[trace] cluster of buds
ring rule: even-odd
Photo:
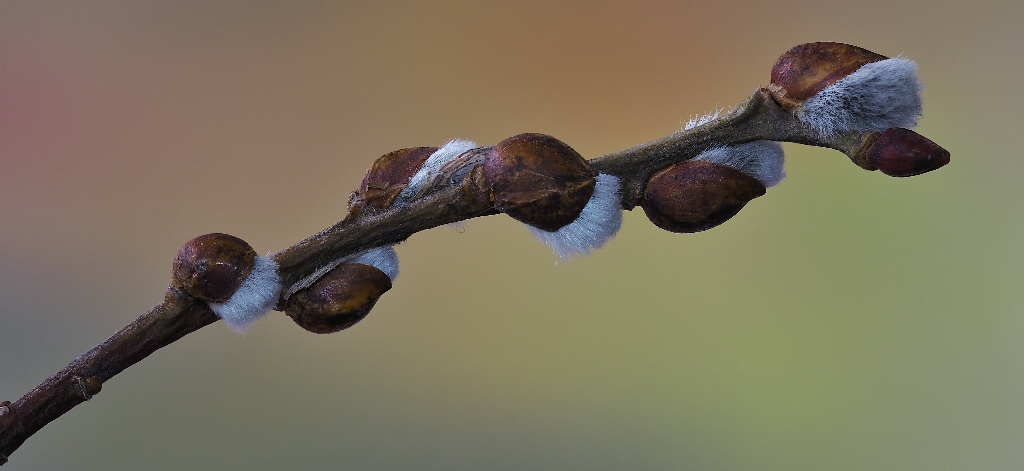
[[[852,160],[861,167],[870,170],[879,170],[888,175],[902,177],[913,176],[940,168],[949,162],[949,153],[931,141],[906,128],[914,127],[923,112],[920,93],[923,88],[916,76],[916,64],[901,57],[891,58],[854,46],[840,43],[818,42],[796,46],[785,53],[776,61],[771,73],[771,83],[767,88],[777,103],[824,137],[853,132],[866,134],[863,144]]]
[[[459,184],[472,169],[479,167],[493,208],[523,223],[563,258],[588,252],[603,245],[621,226],[621,206],[618,178],[598,173],[570,146],[550,136],[539,134],[519,134],[489,147],[479,147],[470,141],[453,140],[440,147],[416,147],[391,152],[377,159],[366,174],[360,187],[349,200],[349,217],[365,212],[378,213],[402,207],[410,201],[445,186]],[[389,290],[398,274],[398,257],[392,248],[385,247],[340,261],[298,283],[279,306],[298,326],[315,333],[332,333],[345,329],[364,319],[382,295]]]
[[[375,249],[343,260],[323,273],[309,286],[292,293],[279,305],[282,288],[277,265],[271,258],[257,255],[250,245],[241,239],[227,234],[213,233],[196,237],[182,246],[173,262],[172,275],[173,286],[203,302],[230,327],[241,333],[257,320],[275,308],[281,309],[299,325],[309,331],[319,333],[335,332],[349,327],[364,318],[382,294],[391,288],[391,283],[398,275],[398,262],[396,252],[390,247]]]
[[[950,162],[949,152],[922,136],[906,128],[916,125],[922,111],[920,94],[922,87],[916,77],[916,64],[904,58],[889,58],[859,47],[838,43],[819,42],[796,46],[782,55],[773,67],[768,91],[778,104],[824,138],[829,139],[848,133],[859,134],[860,148],[850,156],[862,168],[900,177],[914,176],[940,168]],[[778,143],[759,141],[752,143],[709,150],[689,161],[672,165],[653,174],[647,181],[640,203],[650,220],[659,227],[674,232],[698,232],[717,226],[735,215],[751,200],[765,194],[767,188],[779,183],[784,176],[782,150]],[[718,113],[689,122],[686,129],[714,121]]]
[[[349,201],[349,217],[387,212],[447,186],[458,185],[473,171],[483,185],[492,208],[519,221],[564,259],[602,247],[620,228],[623,216],[620,177],[600,173],[568,144],[545,134],[526,133],[513,136],[487,148],[459,138],[439,147],[419,147],[397,150],[376,160]],[[949,162],[949,152],[905,127],[915,125],[921,113],[920,85],[915,75],[916,64],[903,58],[889,58],[861,48],[839,43],[811,43],[794,47],[780,57],[773,68],[768,92],[781,107],[826,140],[851,135],[861,147],[850,156],[861,167],[895,176],[911,176],[937,169]],[[382,247],[336,261],[295,284],[278,300],[281,288],[276,266],[271,259],[259,256],[242,240],[223,234],[210,234],[192,240],[180,250],[174,265],[175,285],[205,302],[231,326],[240,331],[275,305],[306,330],[318,333],[340,332],[363,319],[398,276],[398,259],[392,247]],[[638,200],[648,218],[661,229],[681,233],[701,232],[722,224],[785,177],[783,149],[776,141],[755,141],[708,149],[693,158],[656,171],[647,178]],[[718,113],[689,122],[687,129],[717,120]]]
[[[398,257],[391,244],[432,225],[501,212],[525,224],[532,233],[564,260],[604,246],[621,228],[623,207],[641,206],[654,225],[677,234],[705,231],[722,224],[785,178],[783,149],[776,139],[843,150],[859,167],[902,178],[936,170],[951,161],[949,152],[908,128],[916,125],[923,109],[915,63],[902,58],[889,58],[859,47],[837,43],[809,43],[792,48],[780,57],[772,69],[770,84],[720,120],[719,111],[689,120],[684,130],[709,126],[699,131],[683,132],[589,162],[564,142],[544,134],[518,134],[486,148],[459,138],[438,147],[415,147],[388,153],[375,162],[350,200],[345,221],[273,257],[259,256],[246,241],[220,232],[196,237],[181,247],[173,263],[172,280],[165,303],[41,384],[12,407],[8,401],[0,401],[0,416],[12,433],[0,455],[1,466],[10,452],[42,425],[101,391],[104,380],[168,343],[212,320],[210,311],[236,331],[242,331],[273,309],[283,310],[301,329],[320,334],[342,331],[363,320],[398,277]],[[69,397],[66,378],[76,387]],[[19,422],[38,411],[38,418]],[[282,279],[294,282],[285,289]]]
[[[457,185],[475,168],[479,167],[493,208],[522,222],[563,258],[586,253],[605,244],[621,226],[621,206],[618,177],[597,173],[583,157],[563,142],[544,134],[520,134],[488,147],[479,147],[471,141],[453,140],[440,147],[415,147],[389,153],[376,160],[349,201],[350,217],[364,212],[381,213],[402,206],[445,185]],[[283,296],[276,264],[270,258],[258,256],[247,243],[227,234],[209,234],[192,239],[181,248],[173,266],[174,285],[205,303],[232,328],[242,331],[274,307],[282,310],[299,326],[314,333],[333,333],[347,328],[364,319],[382,295],[389,290],[398,274],[398,259],[393,247],[383,247],[337,261],[293,285]]]
[[[525,224],[536,237],[549,246],[563,259],[585,254],[604,245],[620,228],[622,215],[619,178],[611,175],[600,174],[577,152],[562,141],[544,134],[526,133],[511,137],[489,147],[479,147],[471,141],[453,140],[439,148],[423,147],[404,149],[384,155],[375,162],[365,177],[360,188],[350,198],[349,206],[350,216],[367,211],[380,212],[402,206],[412,200],[444,186],[459,184],[473,168],[480,168],[493,208]]]

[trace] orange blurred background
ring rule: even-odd
[[[398,247],[403,274],[364,322],[337,335],[313,336],[276,312],[242,336],[217,323],[162,350],[104,385],[103,393],[45,428],[13,455],[5,470],[354,469],[927,470],[1024,469],[1024,351],[1021,153],[1024,5],[1016,1],[709,2],[621,1],[482,2],[3,1],[0,10],[0,399],[13,400],[160,300],[177,247],[198,234],[223,231],[242,237],[263,253],[282,249],[342,218],[348,195],[376,157],[402,147],[438,145],[457,136],[488,145],[523,131],[552,134],[591,158],[667,135],[697,114],[734,105],[767,81],[774,60],[794,44],[838,40],[917,61],[926,92],[921,132],[952,152],[950,166],[909,180],[860,170],[837,152],[786,144],[789,178],[719,229],[689,236],[662,232],[633,210],[617,238],[592,256],[561,264],[519,224],[500,215],[419,234]]]

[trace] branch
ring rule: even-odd
[[[763,140],[791,142],[840,150],[859,166],[871,170],[880,163],[890,166],[881,147],[890,131],[849,131],[824,134],[778,102],[779,91],[760,88],[742,103],[720,118],[648,143],[587,161],[594,171],[620,178],[621,208],[630,210],[643,202],[645,186],[654,173],[692,159],[708,150]],[[50,377],[15,402],[0,402],[0,465],[31,436],[47,424],[99,393],[103,384],[128,367],[190,333],[220,319],[205,300],[176,277],[166,293],[163,301],[139,318]],[[274,296],[278,310],[285,309],[296,287],[304,287],[341,261],[372,249],[394,245],[423,230],[476,217],[500,213],[494,201],[494,191],[484,174],[484,165],[468,165],[459,178],[435,180],[405,202],[374,211],[356,198],[346,219],[270,257],[277,266],[281,289]],[[925,170],[915,167],[917,174],[937,167],[949,160],[946,152],[945,160]],[[481,155],[485,148],[463,153]],[[229,295],[238,289],[237,283],[228,290]],[[905,138],[896,143],[907,148]],[[368,312],[375,297],[361,313]]]

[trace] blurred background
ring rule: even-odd
[[[924,84],[925,116],[917,130],[951,151],[951,165],[909,180],[862,171],[837,152],[786,144],[788,179],[723,226],[701,234],[677,235],[656,229],[639,210],[627,214],[619,236],[593,255],[563,264],[516,222],[500,215],[421,233],[398,247],[403,273],[365,321],[334,336],[309,334],[277,312],[240,336],[218,322],[164,349],[104,385],[103,393],[42,430],[13,455],[5,470],[417,469],[560,470],[1014,470],[1024,468],[1024,329],[1021,115],[1024,77],[1024,4],[1018,1],[705,2],[649,1],[422,2],[90,1],[5,0],[0,5],[0,399],[13,400],[161,300],[177,248],[195,235],[220,231],[243,237],[262,253],[283,249],[344,217],[346,199],[376,157],[398,148],[439,145],[456,136],[487,145],[521,132],[551,133],[590,159],[670,134],[693,116],[738,103],[767,81],[773,61],[794,44],[834,40],[916,60]]]

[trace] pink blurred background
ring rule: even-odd
[[[404,272],[366,320],[348,331],[324,337],[304,332],[277,312],[242,336],[216,324],[177,342],[105,384],[103,392],[31,438],[3,469],[419,469],[621,469],[899,470],[1022,469],[1024,463],[1024,358],[1021,160],[1024,6],[1017,1],[707,2],[519,2],[5,1],[0,6],[0,397],[13,400],[160,300],[177,247],[199,233],[226,232],[245,238],[260,252],[277,251],[335,222],[373,159],[396,148],[437,145],[457,136],[487,145],[521,132],[547,132],[592,158],[669,134],[694,115],[735,104],[763,84],[777,55],[803,41],[840,41],[915,60],[926,88],[921,132],[953,152],[950,166],[910,180],[861,171],[835,152],[786,144],[789,179],[718,229],[690,236],[655,229],[638,210],[627,214],[620,236],[594,255],[562,264],[509,218],[492,217],[418,234],[398,248]]]

